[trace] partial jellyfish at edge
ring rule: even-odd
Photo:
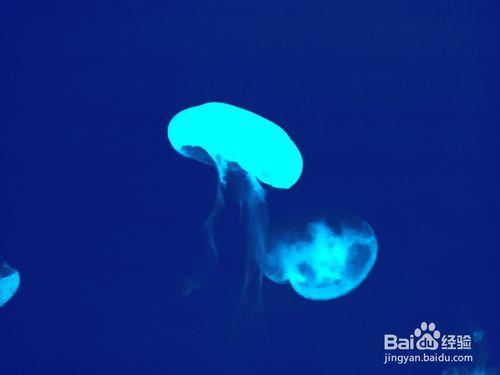
[[[20,283],[20,279],[19,272],[15,269],[8,265],[8,264],[4,262],[0,264],[0,308],[4,305],[11,299],[18,289]]]

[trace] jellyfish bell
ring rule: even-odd
[[[170,122],[168,128],[168,139],[176,151],[185,156],[206,163],[213,162],[217,166],[221,182],[224,182],[228,163],[235,163],[250,176],[254,177],[260,182],[273,187],[287,189],[294,185],[300,177],[303,166],[302,156],[294,143],[282,128],[270,121],[250,111],[228,104],[216,102],[212,102],[183,110],[175,115]]]
[[[16,292],[19,286],[20,282],[20,277],[18,271],[11,267],[5,262],[0,264],[0,308],[9,301]]]
[[[339,222],[332,226],[323,220],[317,220],[308,224],[305,231],[299,235],[286,235],[279,237],[265,258],[264,273],[268,278],[277,283],[284,284],[289,283],[294,290],[302,297],[312,300],[328,300],[340,297],[350,292],[361,284],[373,267],[377,256],[378,247],[376,238],[372,229],[366,222],[359,220]]]

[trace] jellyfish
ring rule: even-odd
[[[210,251],[209,262],[215,266],[217,262],[217,253],[213,237],[213,220],[223,205],[222,191],[229,185],[236,200],[240,206],[246,223],[248,238],[248,247],[243,290],[259,293],[262,276],[260,265],[263,261],[266,237],[267,213],[265,200],[266,192],[261,183],[273,188],[287,189],[294,185],[301,175],[303,163],[301,154],[294,143],[282,128],[270,121],[242,108],[222,103],[212,102],[181,111],[170,121],[168,129],[168,138],[174,149],[184,156],[216,167],[218,177],[218,186],[214,209],[204,226],[207,231]],[[186,290],[187,294],[197,286],[196,281],[190,280]]]
[[[363,221],[344,223],[340,222],[335,226],[330,226],[323,219],[307,224],[306,233],[279,238],[266,258],[264,269],[265,275],[274,282],[281,284],[289,283],[300,296],[312,300],[327,300],[337,298],[348,293],[359,285],[366,277],[374,265],[377,254],[377,241],[369,224]]]
[[[224,191],[230,189],[243,214],[248,234],[245,271],[242,294],[250,299],[259,300],[263,275],[280,284],[289,283],[300,296],[313,300],[323,300],[336,298],[349,292],[363,281],[374,264],[377,252],[377,245],[372,229],[365,223],[358,227],[347,225],[336,231],[323,222],[316,221],[307,226],[308,236],[294,242],[280,241],[275,247],[269,248],[268,217],[266,202],[266,189],[273,188],[284,190],[289,189],[299,180],[303,167],[302,156],[294,142],[280,126],[250,111],[224,103],[212,102],[183,110],[174,116],[168,125],[168,139],[175,150],[184,156],[215,167],[218,177],[218,185],[214,208],[204,225],[208,237],[209,251],[205,264],[217,267],[217,253],[213,233],[213,221],[224,205]],[[189,293],[206,282],[203,277],[199,280],[189,279],[185,292]]]
[[[5,262],[0,265],[0,307],[2,307],[5,303],[9,301],[16,292],[18,288],[20,283],[20,279],[18,271],[11,267]]]

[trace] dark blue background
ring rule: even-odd
[[[188,0],[184,1],[2,1],[0,8],[1,41],[0,168],[0,255],[21,272],[22,284],[18,293],[0,312],[0,374],[306,374],[441,373],[443,365],[383,367],[383,333],[409,334],[421,320],[434,321],[444,333],[467,333],[483,328],[489,340],[487,366],[500,365],[500,327],[498,197],[499,9],[495,1],[366,1]],[[200,227],[212,208],[216,177],[213,169],[178,156],[165,139],[168,119],[181,109],[215,99],[247,108],[282,125],[299,146],[305,160],[301,181],[290,191],[272,191],[269,195],[269,211],[274,223],[304,219],[340,210],[355,213],[372,224],[380,243],[379,260],[366,282],[348,296],[322,304],[302,299],[288,287],[265,282],[263,290],[267,319],[265,332],[231,340],[227,327],[233,316],[242,272],[236,214],[230,210],[216,227],[222,259],[221,270],[206,289],[184,298],[179,294],[181,281],[203,245]]]

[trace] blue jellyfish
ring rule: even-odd
[[[355,225],[351,223],[346,223],[331,227],[324,221],[314,221],[307,226],[306,233],[301,236],[287,237],[279,239],[266,258],[264,269],[265,275],[273,281],[283,284],[288,282],[297,293],[305,298],[313,300],[327,300],[339,297],[348,293],[359,285],[366,277],[374,265],[377,254],[377,242],[372,229],[366,222],[361,221]]]
[[[208,262],[214,266],[217,262],[217,254],[213,237],[213,221],[215,216],[221,209],[223,205],[222,191],[229,185],[244,215],[248,230],[247,270],[244,281],[244,291],[254,290],[255,295],[259,293],[262,275],[259,265],[263,262],[266,236],[267,214],[264,189],[262,183],[274,188],[287,189],[296,183],[302,172],[303,162],[299,150],[284,130],[274,123],[247,110],[228,104],[213,102],[183,110],[173,117],[168,128],[168,138],[175,150],[184,156],[216,167],[219,182],[215,206],[213,212],[205,223],[211,252]],[[191,278],[186,286],[187,293],[206,281]]]
[[[20,282],[20,277],[18,271],[14,269],[4,262],[0,267],[0,308],[8,301],[9,301],[16,292],[19,286]]]

